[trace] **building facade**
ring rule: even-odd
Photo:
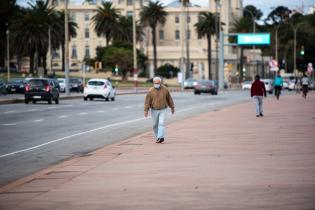
[[[208,78],[207,46],[207,42],[206,38],[198,38],[194,25],[198,22],[199,13],[204,12],[209,12],[220,14],[220,20],[224,23],[222,26],[224,33],[228,33],[233,22],[237,18],[241,16],[242,0],[221,0],[219,5],[215,0],[208,0],[208,7],[203,7],[192,4],[184,8],[183,14],[180,0],[176,0],[173,2],[164,6],[167,13],[168,13],[166,23],[157,27],[157,60],[158,66],[165,64],[171,64],[181,68],[181,58],[183,58],[191,64],[193,64],[193,69],[190,69],[190,75],[197,79]],[[79,69],[85,58],[93,58],[96,54],[96,48],[99,46],[105,46],[106,41],[104,37],[98,37],[94,31],[94,26],[91,19],[96,13],[97,8],[100,4],[100,0],[86,1],[80,4],[74,3],[72,0],[68,5],[68,9],[71,17],[78,25],[77,36],[71,39],[69,46],[69,52],[70,68],[75,69]],[[137,44],[137,48],[142,49],[149,59],[148,76],[153,77],[153,51],[150,28],[145,28],[144,33],[143,42]],[[237,52],[230,47],[225,47],[225,57],[227,76],[237,68]],[[113,0],[112,2],[114,7],[119,10],[121,15],[133,15],[133,0]],[[212,36],[212,78],[217,78],[217,71],[218,67],[217,62],[217,50],[216,36]],[[140,0],[135,2],[136,14],[136,20],[139,20],[139,14],[142,7],[148,4],[148,0]],[[64,10],[64,0],[54,0],[53,5],[59,10]],[[53,68],[59,68],[61,64],[61,56],[53,56]],[[56,51],[55,55],[61,54]],[[187,31],[186,37],[184,31]]]

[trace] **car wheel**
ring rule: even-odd
[[[87,101],[87,97],[83,97],[84,101]]]
[[[31,101],[34,103],[32,104],[36,104],[36,100]]]
[[[52,104],[52,97],[50,95],[50,98],[48,100],[48,104]]]
[[[200,92],[194,92],[195,96],[196,95],[198,94],[199,96]]]
[[[59,104],[59,98],[56,98],[55,100],[55,104]]]
[[[92,101],[93,101],[93,97],[88,98]]]
[[[104,99],[106,100],[104,101],[109,101],[109,97],[108,97]]]
[[[29,102],[29,100],[27,99],[25,99],[25,104],[28,104]]]
[[[112,96],[111,101],[115,101],[115,97],[113,97]]]

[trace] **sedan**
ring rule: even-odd
[[[213,95],[217,95],[218,93],[218,87],[215,82],[216,81],[210,80],[199,80],[201,81],[197,81],[197,83],[194,87],[194,94],[207,93],[211,93]]]
[[[48,79],[31,79],[25,88],[25,104],[28,104],[31,100],[34,104],[38,101],[46,101],[50,104],[51,104],[53,99],[57,105],[59,102],[59,90],[58,88],[52,80]]]
[[[0,94],[6,95],[7,94],[6,85],[4,81],[2,80],[0,80]]]
[[[250,90],[252,85],[252,81],[244,81],[242,84],[242,90]]]
[[[192,78],[188,78],[188,79],[184,81],[184,88],[187,89],[193,89],[196,84],[197,84],[197,80]]]
[[[66,79],[62,78],[58,78],[57,80],[58,80],[60,88],[60,92],[65,92],[66,90]]]
[[[25,89],[25,84],[27,83],[23,80],[25,79],[19,78],[15,78],[13,79],[12,79],[7,83],[6,87],[7,93],[24,93]]]
[[[70,91],[83,92],[84,86],[82,80],[79,78],[70,78],[69,81]]]
[[[110,81],[109,81],[105,79],[90,79],[87,84],[87,85],[84,89],[84,98],[85,102],[88,98],[91,100],[93,100],[95,98],[101,98],[106,100],[107,102],[110,98],[113,102],[115,99],[116,91],[113,87]]]

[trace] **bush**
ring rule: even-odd
[[[165,78],[170,78],[177,77],[177,73],[180,71],[179,68],[176,67],[170,64],[167,64],[160,66],[157,70],[156,74]]]

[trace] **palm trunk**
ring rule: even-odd
[[[34,74],[34,51],[31,51],[30,54],[30,67],[29,71],[31,71],[28,73],[33,74]]]
[[[208,58],[208,77],[210,81],[212,78],[212,63],[211,48],[211,35],[208,34],[207,36],[208,46],[208,56],[207,54]]]
[[[243,47],[240,47],[241,51],[240,56],[240,74],[238,75],[240,75],[239,79],[239,83],[242,83],[243,81]]]
[[[156,73],[157,69],[157,54],[156,39],[156,27],[152,27],[152,36],[153,52],[153,56],[154,70],[154,74]]]
[[[62,72],[66,73],[65,72],[65,61],[64,63],[65,57],[65,47],[64,42],[61,46],[62,50],[62,63],[61,61],[62,65]]]

